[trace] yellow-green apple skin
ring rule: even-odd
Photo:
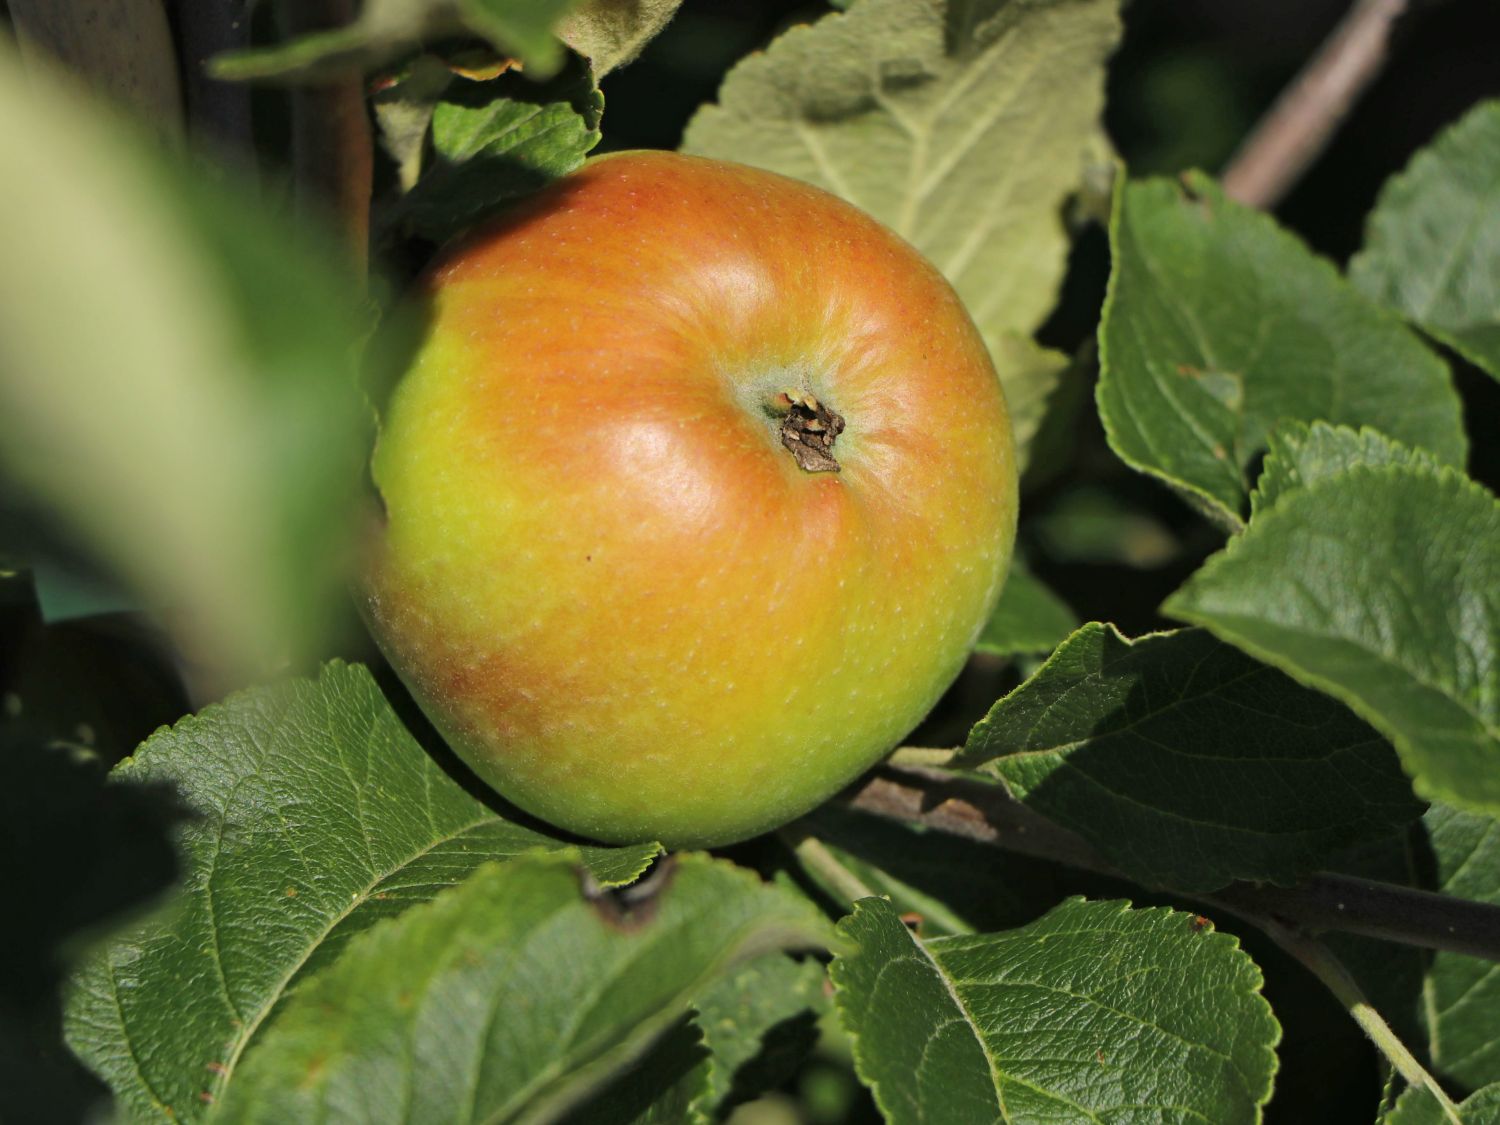
[[[998,597],[1013,546],[1017,491],[1012,435],[1001,387],[984,345],[952,288],[918,252],[856,208],[814,187],[744,165],[642,151],[599,157],[444,254],[425,280],[432,318],[426,339],[388,406],[372,467],[387,512],[368,582],[368,612],[381,647],[435,726],[476,773],[517,806],[560,827],[600,841],[709,846],[749,838],[810,810],[900,744],[956,676]],[[838,471],[808,471],[781,440],[789,398],[816,400],[846,423],[830,449]]]

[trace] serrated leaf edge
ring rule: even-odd
[[[1242,953],[1251,973],[1251,986],[1248,993],[1258,1005],[1260,1015],[1273,1027],[1274,1035],[1263,1047],[1270,1055],[1270,1065],[1262,1090],[1254,1101],[1257,1122],[1273,1094],[1280,1061],[1276,1049],[1284,1033],[1272,1007],[1264,995],[1264,974],[1257,962],[1243,950],[1239,937],[1216,929],[1204,936],[1225,945],[1228,951]],[[895,1116],[881,1096],[880,1083],[869,1072],[860,1048],[862,1037],[850,1026],[841,999],[845,992],[838,978],[839,957],[835,956],[829,975],[835,986],[834,1003],[851,1045],[855,1070],[861,1081],[870,1091],[888,1122]],[[909,938],[937,974],[979,1044],[981,1052],[989,1065],[1003,1122],[1010,1122],[999,1087],[998,1072],[992,1054],[977,1031],[969,1009],[957,996],[948,977],[924,943],[915,933],[903,926]],[[1145,915],[1158,914],[1189,919],[1192,915],[1167,907],[1137,907],[1126,899],[1090,900],[1081,895],[1072,895],[1055,904],[1042,918],[1065,906],[1076,904],[1095,907],[1116,906],[1115,916],[1137,913]],[[846,926],[867,903],[880,902],[890,908],[889,897],[879,896],[855,902],[855,911],[837,924],[840,934],[857,947],[846,931]],[[933,941],[955,940],[972,941],[979,938],[1009,934],[1036,925],[1037,921],[993,934],[984,933],[953,935]],[[1007,1080],[1061,1100],[1055,1093],[1011,1078]],[[1070,1102],[1085,1117],[1093,1121],[1093,1114]],[[1101,909],[1099,917],[1110,917]],[[1236,1067],[1235,1073],[1245,1080]],[[1252,1088],[1245,1082],[1247,1092]]]
[[[1420,197],[1418,180],[1429,172],[1440,172],[1449,159],[1445,146],[1459,147],[1466,129],[1482,127],[1473,123],[1493,118],[1486,126],[1500,131],[1500,99],[1490,99],[1479,103],[1443,129],[1416,153],[1401,170],[1387,178],[1365,220],[1362,246],[1349,260],[1347,271],[1351,282],[1375,258],[1384,255],[1390,248],[1382,220],[1387,206],[1399,207]],[[1500,369],[1494,368],[1492,360],[1480,357],[1446,328],[1425,323],[1425,314],[1408,316],[1402,311],[1393,309],[1402,320],[1434,340],[1450,348],[1476,367],[1500,380]],[[1386,307],[1384,302],[1370,296],[1371,301]]]
[[[1184,586],[1167,598],[1160,608],[1163,614],[1204,629],[1251,656],[1286,673],[1296,681],[1339,700],[1388,739],[1397,749],[1419,796],[1430,799],[1440,799],[1466,811],[1495,816],[1497,809],[1473,800],[1468,794],[1435,785],[1410,766],[1408,755],[1417,751],[1410,739],[1385,721],[1385,717],[1356,694],[1323,676],[1305,669],[1184,604],[1185,595],[1198,576],[1212,573],[1236,554],[1244,539],[1237,535],[1218,553],[1206,561]],[[1262,512],[1258,518],[1262,525],[1284,518],[1287,507],[1347,476],[1435,478],[1443,487],[1452,487],[1455,493],[1470,493],[1497,506],[1500,500],[1461,471],[1444,463],[1430,469],[1411,465],[1354,466],[1323,481],[1296,490]],[[1498,744],[1500,731],[1442,688],[1431,684],[1386,654],[1360,647],[1368,654],[1393,667],[1425,689],[1455,704]]]
[[[1462,427],[1461,409],[1447,364],[1424,343],[1420,333],[1414,332],[1406,320],[1389,307],[1369,297],[1346,277],[1331,260],[1316,252],[1298,233],[1279,224],[1273,216],[1235,203],[1224,195],[1218,181],[1209,174],[1194,168],[1176,178],[1160,176],[1134,180],[1123,174],[1116,178],[1111,206],[1108,236],[1112,262],[1120,262],[1119,226],[1123,212],[1125,192],[1130,185],[1155,181],[1173,184],[1177,190],[1205,191],[1217,198],[1213,202],[1242,211],[1248,223],[1258,227],[1275,240],[1300,252],[1337,288],[1342,290],[1400,331],[1408,334],[1449,377],[1447,387],[1452,400],[1460,443],[1460,464],[1467,455],[1468,443]],[[1124,452],[1118,443],[1119,431],[1104,400],[1105,374],[1110,367],[1106,328],[1116,305],[1119,270],[1112,266],[1096,333],[1101,374],[1095,389],[1096,407],[1111,450],[1133,469],[1160,480],[1188,498],[1234,535],[1244,530],[1247,520],[1196,484],[1175,477]],[[1286,418],[1307,425],[1324,419],[1307,420]],[[1439,452],[1414,446],[1438,459]]]

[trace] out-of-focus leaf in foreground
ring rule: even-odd
[[[0,44],[0,137],[8,151],[27,154],[0,177],[0,464],[13,487],[48,510],[82,543],[133,585],[145,606],[165,612],[194,655],[244,671],[304,655],[321,639],[340,597],[369,419],[355,379],[361,324],[355,283],[336,269],[339,254],[313,232],[291,232],[253,199],[158,151],[130,126],[57,79],[21,72],[10,50]]]
[[[320,81],[343,75],[369,72],[418,51],[423,43],[469,35],[487,40],[500,53],[520,59],[536,78],[550,77],[562,65],[564,52],[553,32],[554,24],[577,0],[366,0],[355,19],[343,26],[301,35],[281,43],[222,54],[210,62],[210,74],[223,80],[268,79],[291,82]]]

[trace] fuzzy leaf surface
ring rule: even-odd
[[[681,4],[683,0],[585,0],[564,18],[557,33],[570,47],[589,60],[596,74],[602,76],[635,59],[648,42],[666,26]]]
[[[339,960],[297,992],[250,1055],[215,1120],[280,1123],[327,1119],[366,1123],[470,1120],[510,1122],[552,1120],[627,1067],[687,1012],[694,998],[744,959],[779,948],[825,945],[828,925],[804,899],[760,882],[754,874],[702,855],[681,856],[667,886],[623,916],[583,897],[569,856],[535,856],[481,869],[458,887],[354,939]]]
[[[1127,875],[1148,885],[1207,892],[1237,879],[1291,882],[1350,845],[1379,838],[1422,814],[1388,742],[1345,707],[1198,629],[1151,635],[1131,642],[1107,625],[1088,624],[1063,643],[1038,673],[1000,702],[975,726],[954,767],[982,770],[1035,810],[1080,834]]]
[[[1061,205],[1079,183],[1102,109],[1104,64],[1120,33],[1115,0],[861,0],[845,13],[831,13],[808,27],[794,27],[729,72],[716,105],[705,106],[688,125],[683,151],[756,165],[819,185],[871,213],[923,252],[953,283],[990,347],[1009,398],[1018,404],[1031,397],[1024,384],[1036,375],[1035,365],[1004,339],[1030,336],[1054,305],[1069,245]]]
[[[1261,992],[1261,973],[1232,937],[1195,926],[1192,916],[1161,908],[1134,911],[1127,903],[1068,900],[1032,924],[1009,932],[919,940],[882,899],[864,899],[838,929],[854,947],[832,963],[837,1003],[853,1042],[856,1067],[892,1125],[938,1121],[1210,1121],[1227,1125],[1256,1121],[1271,1091],[1279,1029]]]
[[[1413,158],[1406,170],[1387,181],[1368,220],[1364,249],[1350,261],[1350,278],[1363,292],[1395,309],[1496,378],[1500,378],[1500,101],[1487,101],[1474,108]]]
[[[156,734],[112,774],[116,785],[175,787],[193,818],[178,831],[185,886],[175,906],[109,942],[86,961],[73,979],[66,1027],[71,1047],[113,1088],[130,1120],[201,1120],[234,1077],[246,1047],[295,983],[332,960],[354,935],[468,878],[482,863],[568,845],[498,815],[455,782],[414,740],[364,667],[329,665],[317,680],[298,680],[244,692]],[[583,849],[583,858],[601,884],[614,885],[634,880],[660,849],[654,846]]]
[[[487,40],[497,51],[521,60],[534,77],[545,78],[556,72],[563,62],[563,49],[553,33],[554,25],[577,0],[366,0],[354,20],[340,27],[309,33],[277,44],[226,53],[210,61],[209,74],[225,80],[270,79],[287,82],[317,81],[350,74],[368,73],[418,51],[422,43],[469,34]]]
[[[1361,295],[1326,262],[1268,217],[1228,200],[1209,177],[1191,173],[1181,183],[1160,179],[1128,183],[1121,187],[1111,225],[1113,269],[1100,332],[1101,374],[1096,397],[1111,446],[1127,463],[1174,486],[1229,528],[1240,527],[1250,484],[1246,474],[1274,426],[1283,419],[1372,427],[1460,466],[1467,450],[1458,401],[1446,365],[1385,309]]]
[[[1162,608],[1171,616],[1205,626],[1223,639],[1343,701],[1392,740],[1419,794],[1477,812],[1500,811],[1500,503],[1485,489],[1450,469],[1415,464],[1360,466],[1281,496],[1222,552],[1209,560]]]

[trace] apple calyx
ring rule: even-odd
[[[832,452],[834,442],[845,427],[845,418],[830,409],[809,392],[783,390],[773,398],[772,409],[783,416],[779,432],[782,444],[792,455],[802,469],[809,472],[839,472],[841,467]]]

